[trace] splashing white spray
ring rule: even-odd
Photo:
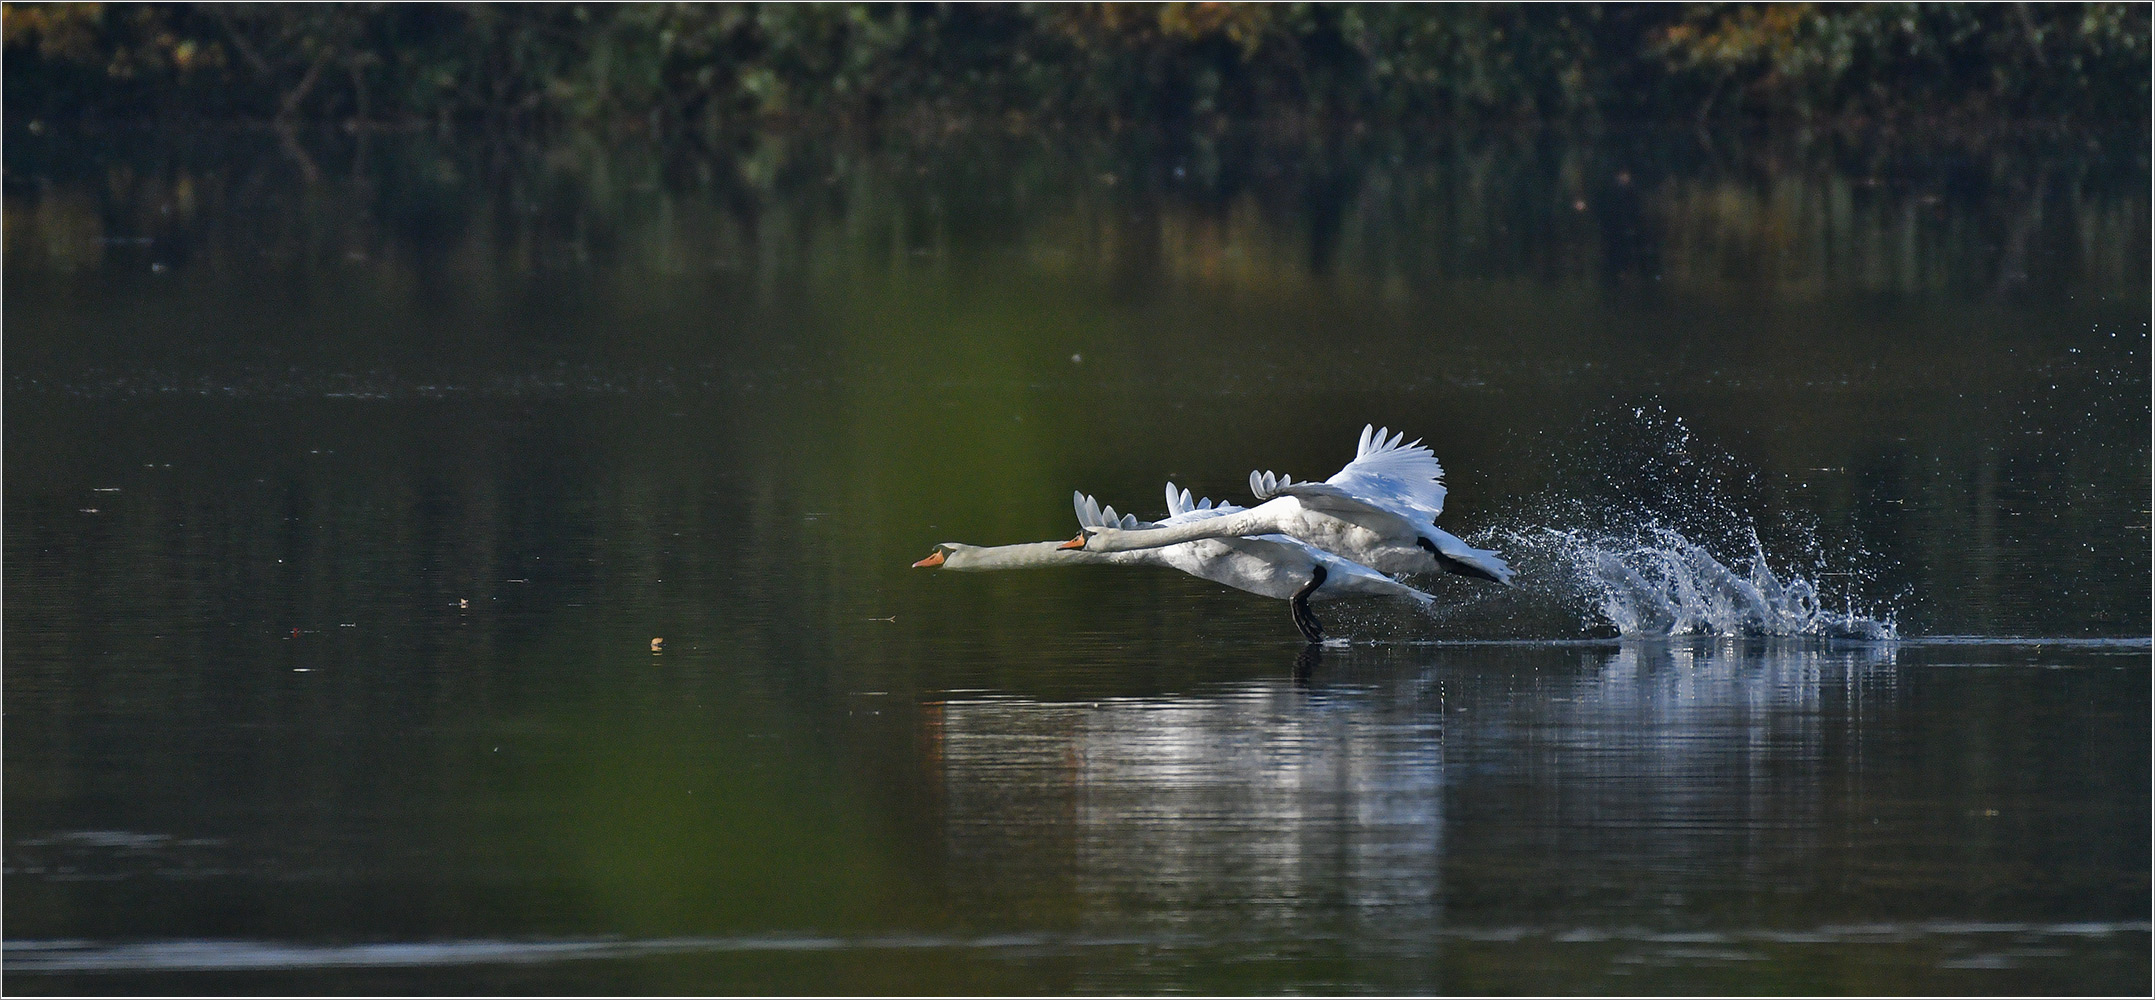
[[[1601,617],[1625,636],[1711,635],[1737,637],[1798,637],[1886,640],[1898,638],[1892,614],[1874,616],[1849,599],[1841,609],[1827,608],[1816,583],[1790,568],[1771,565],[1755,532],[1750,533],[1748,565],[1738,570],[1720,560],[1705,547],[1672,528],[1652,523],[1626,535],[1550,529],[1506,535],[1516,546],[1547,556],[1552,567],[1561,571],[1568,586],[1593,604]]]
[[[1797,559],[1778,546],[1770,560],[1757,522],[1748,511],[1775,499],[1763,492],[1758,471],[1696,437],[1684,420],[1655,406],[1632,408],[1628,416],[1599,419],[1592,431],[1576,435],[1554,465],[1588,473],[1543,502],[1527,504],[1528,513],[1510,527],[1491,530],[1489,541],[1514,560],[1529,587],[1555,599],[1590,628],[1612,626],[1623,636],[1801,637],[1888,640],[1898,637],[1895,615],[1859,605],[1855,589],[1880,569],[1853,540],[1840,548],[1846,559],[1832,572],[1813,531],[1784,523],[1780,535],[1795,535]],[[1838,595],[1829,599],[1818,581],[1836,578]]]

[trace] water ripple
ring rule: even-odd
[[[1274,938],[1229,939],[1168,934],[1102,935],[1007,934],[975,937],[908,935],[853,937],[812,935],[627,939],[596,938],[523,941],[494,939],[329,945],[237,940],[183,940],[119,943],[67,940],[10,941],[0,946],[0,965],[9,973],[118,973],[420,967],[537,963],[719,953],[927,950],[1045,953],[1077,953],[1095,949],[1132,947],[1182,949],[1275,942]],[[1681,959],[1678,949],[1749,944],[1784,945],[1896,944],[1922,940],[2009,938],[2021,945],[2034,938],[2098,938],[2150,932],[2148,921],[2034,923],[1933,921],[1831,925],[1810,929],[1761,929],[1705,932],[1610,928],[1541,929],[1520,927],[1447,928],[1436,931],[1438,937],[1477,942],[1541,940],[1559,944],[1618,944],[1676,946],[1662,954]],[[1332,940],[1326,935],[1309,935],[1300,941]],[[1717,953],[1703,958],[1727,959],[1736,956]]]

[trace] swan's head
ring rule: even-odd
[[[946,542],[937,544],[928,556],[912,564],[913,568],[939,568],[955,571],[985,570],[1010,568],[1013,561],[1022,555],[1023,546],[981,546],[962,543]]]
[[[957,543],[941,543],[936,545],[929,555],[913,563],[911,568],[933,568],[944,567],[949,559],[961,550],[973,547]]]

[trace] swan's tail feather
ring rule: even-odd
[[[1441,529],[1430,528],[1431,537],[1420,538],[1421,545],[1432,553],[1441,568],[1448,572],[1482,579],[1509,586],[1512,582],[1515,572],[1497,552],[1473,547],[1461,539]]]

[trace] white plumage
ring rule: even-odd
[[[1220,537],[1108,555],[1156,554],[1149,560],[1221,584],[1276,599],[1289,599],[1310,580],[1317,566],[1326,568],[1326,580],[1307,596],[1309,600],[1326,600],[1353,595],[1410,597],[1426,605],[1434,598],[1372,569],[1282,534]],[[1101,508],[1091,496],[1074,492],[1081,530],[1118,527],[1124,530],[1141,530],[1199,523],[1243,512],[1246,508],[1204,500],[1191,504],[1188,491],[1180,491],[1170,482],[1166,489],[1178,501],[1170,505],[1171,516],[1157,522],[1138,522],[1132,515],[1122,515],[1126,523],[1115,525],[1113,507]]]
[[[986,547],[952,543],[940,543],[933,554],[913,565],[960,571],[978,571],[1090,564],[1159,565],[1257,595],[1290,601],[1296,624],[1312,642],[1321,638],[1321,627],[1306,609],[1306,602],[1357,596],[1402,596],[1427,608],[1434,600],[1430,595],[1352,561],[1278,533],[1244,538],[1233,534],[1115,552],[1063,549],[1051,542]],[[1193,502],[1189,493],[1167,484],[1168,518],[1150,523],[1100,504],[1082,491],[1073,493],[1073,507],[1082,530],[1143,533],[1205,523],[1245,512],[1243,508],[1206,499]]]
[[[1359,440],[1356,459],[1323,483],[1300,482],[1268,471],[1249,475],[1253,494],[1262,502],[1255,508],[1175,524],[1133,529],[1105,523],[1089,527],[1080,542],[1084,551],[1116,553],[1222,537],[1285,535],[1347,560],[1388,573],[1452,572],[1509,584],[1514,572],[1496,551],[1478,549],[1435,525],[1446,495],[1441,468],[1432,451],[1417,441],[1403,444],[1404,435],[1365,425]]]

